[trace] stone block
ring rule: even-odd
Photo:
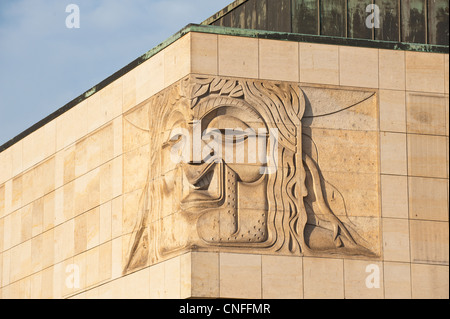
[[[258,78],[259,73],[258,64],[258,39],[254,39],[237,37],[219,35],[219,75],[252,78]]]
[[[262,288],[261,275],[261,256],[255,255],[234,254],[222,253],[220,256],[220,298],[236,298],[259,299],[262,297],[261,292]]]
[[[436,135],[446,135],[446,100],[449,100],[443,96],[416,94],[411,93],[407,95],[407,129],[408,133]]]
[[[259,77],[262,79],[267,79],[297,82],[299,81],[299,47],[297,43],[293,42],[259,39]]]
[[[448,141],[446,137],[438,136],[408,134],[408,175],[422,177],[448,178],[447,149]]]
[[[411,261],[414,263],[422,263],[448,265],[449,263],[449,227],[448,222],[443,222],[411,220],[410,222],[411,252]]]
[[[406,90],[409,91],[428,92],[433,93],[444,93],[445,89],[444,54],[429,53],[421,52],[406,52]]]
[[[191,34],[189,33],[170,45],[164,49],[164,83],[166,87],[181,79],[183,77],[189,74],[191,70]]]
[[[419,264],[411,264],[412,298],[415,299],[449,299],[449,266],[443,266]]]
[[[218,35],[202,33],[197,33],[193,32],[191,35],[191,71],[194,73],[216,75],[218,74]]]
[[[409,214],[408,197],[408,179],[406,176],[386,175],[381,175],[381,187],[382,209],[382,216],[390,218],[408,218]]]
[[[407,263],[384,262],[384,277],[385,299],[411,299],[411,264]]]
[[[378,65],[379,61],[378,49],[362,48],[345,46],[339,46],[340,81],[340,85],[345,86],[349,86],[373,88],[379,88],[379,69]]]
[[[442,179],[425,178],[415,177],[409,177],[409,210],[411,219],[443,221],[448,221],[448,212],[449,214],[448,205],[448,180]]]
[[[339,48],[335,46],[309,43],[300,43],[300,82],[322,84],[339,85]]]
[[[385,50],[379,49],[379,73],[380,89],[399,90],[405,90],[405,52],[401,51],[389,50]]]
[[[407,150],[406,146],[407,142],[406,134],[394,133],[390,133],[382,132],[380,135],[381,169],[381,174],[403,175],[407,175]]]
[[[384,280],[382,263],[366,260],[344,260],[345,278],[345,299],[384,299],[384,286],[383,284]]]
[[[302,299],[303,297],[302,258],[298,257],[274,256],[262,256],[262,298],[267,299]]]
[[[315,258],[305,257],[303,258],[304,280],[304,299],[315,299],[319,298],[324,299],[344,299],[344,264],[342,259]]]
[[[380,90],[380,131],[398,132],[405,133],[406,131],[406,110],[405,93],[404,91],[384,90]]]
[[[383,218],[383,257],[385,261],[409,262],[410,260],[409,223],[407,219],[401,219]]]

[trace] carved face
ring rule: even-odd
[[[190,240],[213,244],[226,243],[263,242],[267,237],[267,199],[266,192],[268,178],[266,174],[267,159],[268,129],[267,124],[253,108],[237,100],[228,99],[224,105],[208,100],[203,103],[213,106],[205,109],[201,104],[193,110],[198,120],[191,121],[181,118],[179,112],[174,113],[167,122],[169,130],[161,149],[161,164],[163,171],[164,201],[171,204],[164,207],[165,215],[179,211],[187,222],[196,221],[199,238]],[[202,157],[196,156],[202,153]]]
[[[299,90],[289,85],[282,89],[273,85],[267,88],[260,83],[213,78],[208,79],[191,78],[185,81],[192,89],[183,96],[183,83],[153,99],[149,107],[150,156],[148,182],[142,198],[126,271],[143,266],[146,260],[152,263],[192,248],[207,248],[217,246],[234,250],[253,248],[263,250],[269,248],[275,252],[282,249],[299,250],[293,226],[300,215],[292,197],[302,188],[300,175],[302,167],[296,168],[297,131],[303,111]],[[290,208],[290,218],[284,218],[282,214]]]
[[[215,247],[229,251],[240,251],[267,252],[294,255],[311,252],[310,243],[314,241],[321,244],[320,249],[335,252],[335,248],[351,247],[355,253],[366,252],[355,241],[345,226],[330,210],[324,198],[319,171],[314,161],[302,152],[302,128],[301,121],[305,108],[305,99],[299,86],[290,84],[216,78],[205,78],[193,76],[172,87],[168,92],[161,93],[149,106],[150,156],[148,172],[148,182],[141,199],[138,221],[132,241],[129,260],[124,272],[176,255],[190,249],[208,249]],[[306,175],[304,164],[308,168],[314,183],[312,190],[318,203],[320,213],[330,226],[330,230],[312,225],[306,233],[308,220],[304,200],[308,193],[305,184]]]

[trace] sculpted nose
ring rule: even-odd
[[[203,163],[199,164],[191,163],[187,163],[183,164],[183,170],[186,177],[188,181],[191,185],[195,185],[199,183],[202,178],[207,174],[213,170],[217,163],[213,162],[209,163]]]

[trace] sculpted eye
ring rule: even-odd
[[[183,141],[184,141],[184,135],[182,134],[172,134],[174,135],[170,135],[168,139],[162,145],[163,148],[172,147],[177,144]]]
[[[184,118],[180,115],[176,114],[175,119],[169,119],[167,125],[170,130],[165,130],[162,134],[162,149],[173,146],[185,142],[187,137],[189,136],[189,132],[186,126],[186,122]]]
[[[221,130],[221,132],[223,136],[225,142],[239,143],[243,142],[248,139],[249,135],[254,135],[249,131],[251,130],[246,131],[237,129],[224,129],[226,130]]]
[[[227,115],[221,115],[216,117],[209,123],[207,127],[213,129],[217,129],[221,131],[226,129],[243,130],[243,131],[249,128],[251,128],[246,123],[239,119],[233,116]]]
[[[179,142],[183,139],[183,135],[181,134],[176,134],[174,135],[170,138],[168,142],[174,144]]]
[[[256,133],[251,127],[241,120],[233,116],[226,115],[222,115],[213,119],[208,125],[208,129],[213,129],[218,131],[222,134],[222,138],[225,142],[234,143],[239,143],[243,142],[249,138],[249,136],[255,135]]]

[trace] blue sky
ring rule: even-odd
[[[0,145],[1,145],[66,104],[166,39],[190,23],[200,23],[233,1],[230,0],[67,0],[0,0]],[[74,3],[80,7],[80,29],[70,29],[66,28],[66,6]]]

